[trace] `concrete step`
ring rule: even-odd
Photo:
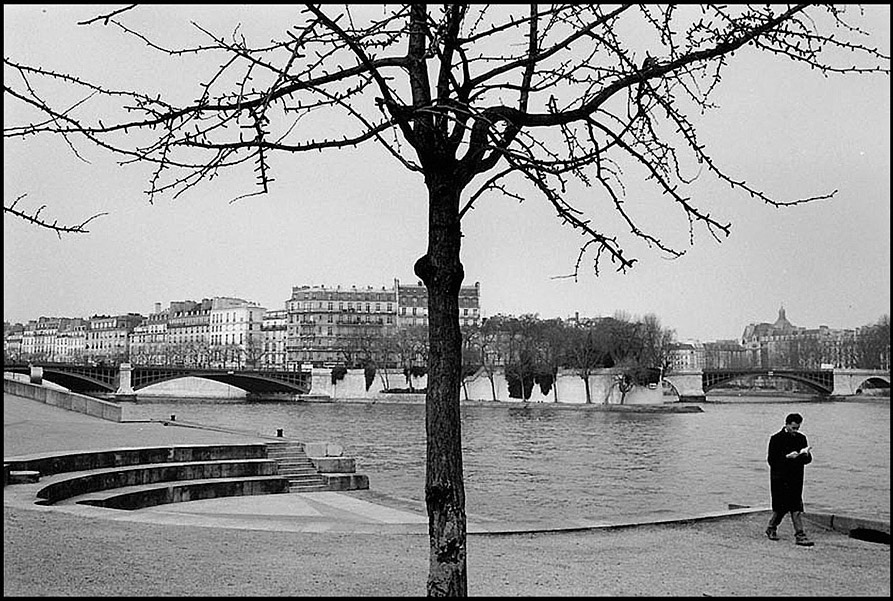
[[[277,464],[288,465],[298,465],[303,466],[308,465],[312,466],[313,462],[308,458],[277,458],[273,457],[267,459],[273,460],[277,462]]]
[[[309,459],[305,453],[301,452],[283,452],[281,453],[267,453],[267,458],[295,460]]]
[[[32,458],[22,458],[8,462],[11,470],[31,470],[40,472],[41,476],[97,469],[121,467],[129,465],[141,465],[172,462],[249,459],[262,459],[266,458],[267,446],[263,443],[236,443],[232,444],[196,444],[172,445],[157,447],[141,447],[71,452],[52,455],[42,454],[36,455]]]
[[[224,497],[287,493],[290,487],[287,479],[277,476],[258,476],[241,478],[217,478],[171,482],[137,486],[133,486],[73,497],[64,502],[75,503],[117,509],[132,510],[164,504]]]
[[[287,478],[291,482],[306,481],[319,482],[323,482],[324,480],[322,476],[318,474],[314,473],[315,474],[277,474],[281,477]]]
[[[316,471],[316,467],[310,462],[283,462],[275,460],[270,460],[275,462],[279,467],[280,471],[283,470],[290,470],[294,469],[301,470],[311,470]]]
[[[319,492],[330,491],[330,489],[327,485],[323,484],[309,485],[297,485],[289,484],[289,493],[314,492]]]
[[[49,505],[70,497],[107,490],[140,485],[148,485],[156,483],[223,478],[234,478],[260,476],[278,476],[276,461],[269,459],[240,459],[238,460],[225,460],[158,463],[79,471],[52,477],[47,480],[47,484],[36,493],[40,504]]]
[[[320,476],[317,472],[313,472],[307,471],[303,472],[291,471],[279,471],[277,475],[289,478],[304,478],[311,477],[315,478]]]

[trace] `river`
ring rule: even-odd
[[[647,516],[672,516],[724,510],[731,504],[769,506],[769,486],[766,453],[769,436],[782,428],[786,414],[796,411],[805,417],[801,430],[814,448],[814,460],[806,469],[804,496],[805,508],[886,521],[890,520],[890,399],[815,401],[746,397],[701,403],[701,413],[633,413],[508,403],[496,407],[470,405],[461,407],[467,514],[515,521],[624,520]],[[272,435],[282,428],[286,437],[308,442],[327,441],[341,444],[370,480],[370,489],[393,495],[423,501],[425,473],[425,413],[423,404],[254,402],[199,399],[150,398],[124,404],[126,419],[169,418]]]

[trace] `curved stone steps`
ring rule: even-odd
[[[267,459],[267,446],[263,443],[235,444],[192,444],[108,449],[91,451],[78,451],[63,453],[45,453],[3,460],[13,470],[25,470],[38,471],[43,476],[71,472],[136,465],[172,462],[206,461],[228,459]]]
[[[53,504],[70,497],[112,489],[168,482],[211,479],[216,478],[234,478],[277,475],[277,467],[275,461],[267,459],[226,459],[228,460],[176,462],[136,465],[70,472],[63,476],[52,477],[51,481],[37,492],[38,504],[46,505]]]
[[[287,480],[279,476],[256,476],[233,478],[216,478],[160,483],[119,488],[68,498],[65,503],[73,503],[125,510],[134,510],[164,504],[218,498],[223,497],[289,493],[289,484]]]

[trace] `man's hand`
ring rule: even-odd
[[[786,458],[792,459],[798,457],[800,453],[800,451],[792,451],[786,455]]]

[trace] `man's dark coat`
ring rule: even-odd
[[[772,510],[781,515],[790,511],[803,511],[802,493],[804,474],[804,466],[813,461],[810,453],[802,454],[792,459],[785,457],[789,452],[801,450],[808,445],[806,436],[797,432],[787,432],[783,429],[770,437],[768,449],[768,462],[770,466],[770,482],[772,506]]]

